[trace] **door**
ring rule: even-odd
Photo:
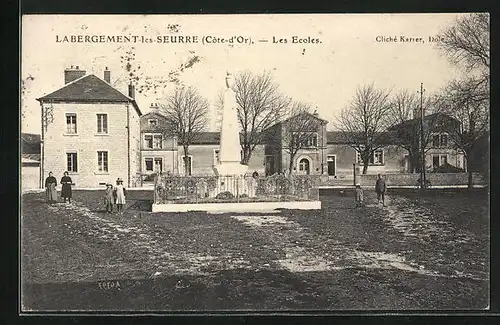
[[[432,157],[433,169],[434,169],[438,168],[440,165],[440,159],[439,155],[435,155]]]
[[[330,155],[328,156],[327,157],[327,163],[328,175],[331,176],[335,176],[336,174],[336,160],[335,162],[336,156]]]
[[[266,176],[269,176],[274,174],[275,173],[274,160],[274,156],[266,156],[265,166],[265,170]]]
[[[299,162],[299,172],[300,174],[304,174],[309,175],[310,173],[310,163],[308,159],[306,158],[302,158]]]

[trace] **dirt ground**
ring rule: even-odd
[[[366,190],[364,207],[355,208],[351,192],[322,191],[322,211],[282,211],[262,214],[150,213],[152,193],[147,191],[129,191],[127,207],[123,215],[104,212],[103,193],[94,191],[74,191],[73,203],[46,204],[42,193],[24,194],[22,198],[21,237],[22,306],[24,311],[47,310],[83,311],[88,310],[113,311],[119,310],[200,311],[379,310],[483,310],[489,306],[489,226],[488,193],[483,190],[429,191],[423,195],[413,190],[389,191],[386,208],[378,204],[372,192]]]

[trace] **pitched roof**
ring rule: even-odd
[[[290,120],[296,118],[297,118],[302,115],[307,115],[305,116],[311,117],[320,121],[325,124],[329,123],[328,122],[328,121],[319,117],[317,113],[302,112],[298,114],[290,117],[280,122],[279,122],[275,124],[285,123]]]
[[[220,143],[220,132],[199,132],[198,134],[197,132],[195,139],[191,144],[194,145],[219,145]],[[240,132],[240,144],[243,140],[243,136]]]
[[[403,122],[397,124],[390,127],[389,130],[395,130],[400,128],[404,128],[408,127],[413,126],[420,123],[421,118],[412,118],[414,119],[407,120]],[[424,121],[434,121],[439,118],[442,119],[446,119],[455,121],[457,120],[447,114],[441,113],[432,113],[434,114],[425,115],[424,117]]]
[[[327,144],[347,144],[352,143],[356,138],[360,138],[362,137],[361,133],[357,132],[353,132],[331,131],[327,131]],[[393,132],[381,132],[377,134],[377,138],[384,144],[387,145],[395,144],[396,143],[393,138]]]
[[[193,144],[210,144],[219,145],[220,143],[220,132],[200,132],[196,134],[195,139],[192,143]]]
[[[166,116],[161,113],[157,111],[152,111],[147,113],[146,113],[141,116],[141,119],[146,118],[156,117],[165,118],[165,117]]]
[[[77,79],[67,84],[61,88],[38,99],[37,100],[41,102],[65,102],[69,101],[86,102],[128,102],[132,103],[138,114],[142,115],[136,102],[133,98],[125,95],[103,80],[93,74],[90,74]]]
[[[21,158],[21,162],[23,163],[30,164],[39,164],[40,162],[40,154],[22,154]]]

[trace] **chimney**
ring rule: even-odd
[[[132,98],[133,99],[135,99],[135,88],[133,84],[131,84],[133,83],[129,84],[128,89],[128,96]]]
[[[65,84],[66,84],[84,76],[85,76],[86,72],[85,70],[81,70],[80,71],[79,66],[74,67],[72,66],[69,68],[65,69],[64,74],[64,78]]]
[[[105,82],[110,83],[110,79],[111,75],[110,77],[111,72],[108,69],[108,67],[105,67],[104,76],[104,81],[107,81]]]

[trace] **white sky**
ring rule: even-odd
[[[22,22],[22,47],[21,74],[23,78],[31,74],[36,79],[28,84],[28,92],[23,105],[27,117],[22,123],[22,132],[40,133],[40,106],[35,99],[58,89],[64,85],[63,70],[74,64],[102,78],[105,66],[110,68],[112,82],[125,74],[119,58],[131,47],[135,46],[136,58],[144,74],[152,77],[164,75],[184,61],[192,50],[201,57],[201,61],[183,73],[181,78],[186,85],[196,86],[211,104],[211,116],[215,115],[214,105],[219,91],[224,88],[225,70],[235,73],[244,70],[260,73],[266,70],[271,72],[284,93],[296,100],[305,101],[316,106],[320,116],[330,121],[328,129],[332,129],[335,116],[352,98],[358,86],[374,82],[376,87],[419,91],[421,81],[429,94],[435,92],[458,73],[427,39],[454,22],[457,14],[380,14],[288,15],[157,15],[110,16],[100,15],[24,16]],[[188,35],[229,37],[235,35],[249,37],[256,43],[250,46],[219,44],[176,44],[56,43],[56,34],[61,38],[66,35],[130,35],[128,34],[155,37],[159,35]],[[376,36],[397,36],[423,37],[426,43],[382,43],[375,40]],[[157,97],[138,94],[137,100],[142,112],[148,112],[150,103],[158,101]],[[290,38],[295,35],[322,39],[322,44],[292,44]],[[180,24],[180,31],[176,34],[169,33],[167,24]],[[272,36],[289,39],[287,44],[272,44]],[[257,43],[260,38],[268,39],[269,43]],[[123,83],[119,89],[126,93]],[[209,127],[214,130],[215,120]]]

